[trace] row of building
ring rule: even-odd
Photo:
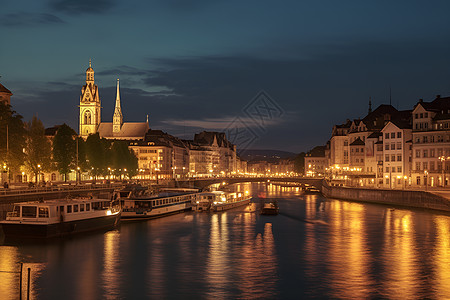
[[[85,139],[91,134],[98,133],[101,138],[116,140],[126,140],[138,159],[138,179],[149,179],[149,180],[196,177],[230,176],[247,173],[247,165],[245,161],[241,161],[236,152],[236,146],[227,140],[225,133],[206,131],[196,134],[192,140],[184,140],[173,136],[160,130],[152,130],[149,125],[148,114],[145,122],[124,122],[121,105],[119,80],[117,78],[117,87],[114,113],[111,122],[102,122],[101,115],[102,106],[98,88],[94,78],[94,72],[90,61],[86,73],[85,83],[82,87],[79,103],[79,135]],[[57,172],[52,172],[39,175],[38,182],[62,180],[62,175]],[[0,100],[9,105],[12,93],[0,83]],[[12,176],[13,181],[25,181],[32,180],[33,176],[22,171],[22,174]],[[46,135],[51,141],[56,133],[59,126],[46,129]],[[75,180],[75,171],[69,175],[69,180]],[[90,179],[85,173],[82,179]]]
[[[400,111],[390,105],[381,105],[376,109],[372,111],[370,101],[368,115],[362,119],[348,120],[342,124],[333,126],[331,137],[325,147],[324,156],[305,156],[305,176],[324,176],[338,183],[365,186],[392,188],[404,188],[409,186],[424,187],[445,186],[449,184],[450,152],[450,97],[443,97],[439,95],[433,100],[427,103],[421,99],[411,110],[404,110]]]

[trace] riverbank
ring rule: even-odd
[[[327,182],[323,181],[322,192],[325,197],[330,198],[345,200],[391,205],[408,207],[429,209],[450,212],[450,200],[447,198],[433,193],[422,191],[401,190],[383,189],[375,189],[363,188],[330,186]]]

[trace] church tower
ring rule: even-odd
[[[85,139],[90,135],[88,134],[93,134],[97,132],[99,125],[101,121],[101,105],[98,91],[98,87],[95,83],[94,78],[94,71],[91,66],[91,60],[89,60],[89,67],[86,71],[86,84],[82,87],[80,99],[79,112],[79,135]]]
[[[117,86],[116,99],[115,108],[113,116],[113,133],[119,133],[123,124],[123,116],[121,111],[120,100],[119,81],[119,79],[117,79]]]

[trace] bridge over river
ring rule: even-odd
[[[277,182],[279,183],[283,182],[289,183],[293,183],[308,184],[317,188],[321,190],[322,184],[322,179],[317,179],[301,177],[233,177],[229,178],[209,178],[201,179],[179,180],[175,181],[175,186],[182,187],[200,188],[202,189],[212,184],[223,183],[230,184],[246,182],[267,182],[269,181],[273,183]]]

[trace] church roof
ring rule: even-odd
[[[133,122],[123,123],[120,132],[116,133],[113,132],[113,122],[102,122],[99,126],[98,130],[100,137],[111,139],[120,139],[129,140],[140,139],[144,139],[145,135],[149,128],[148,123],[146,122]]]
[[[0,93],[7,93],[11,95],[12,95],[12,92],[5,87],[0,83]]]

